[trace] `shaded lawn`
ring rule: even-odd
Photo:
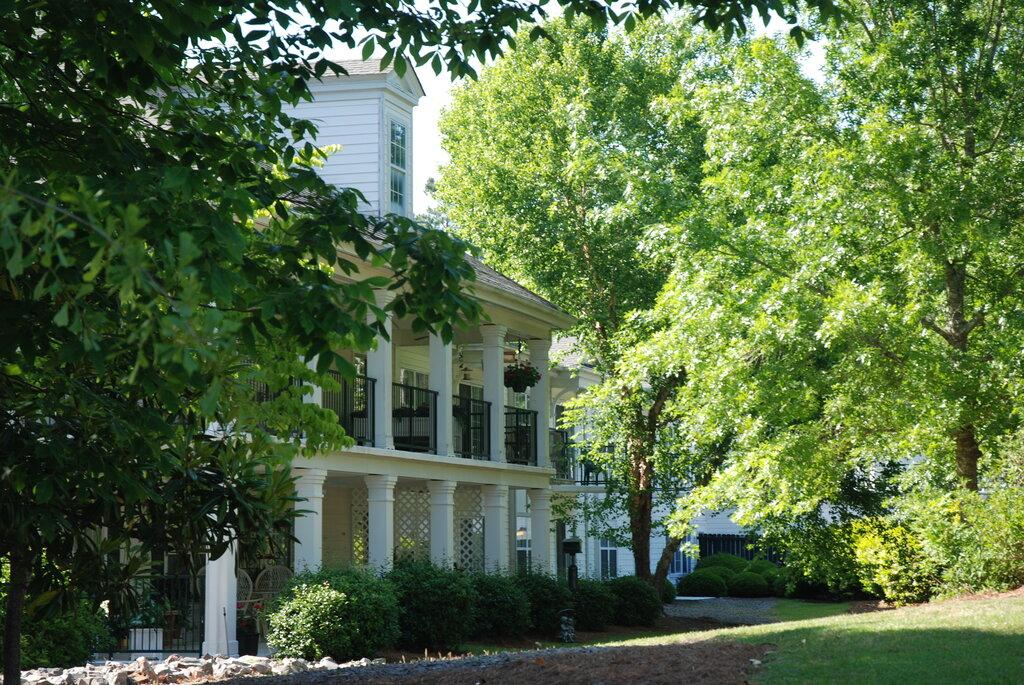
[[[1024,596],[953,600],[889,611],[835,616],[783,623],[629,640],[618,643],[624,646],[639,646],[710,639],[775,645],[775,649],[755,675],[755,682],[770,683],[1019,683],[1024,682]]]

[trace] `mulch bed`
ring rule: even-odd
[[[763,660],[767,646],[738,643],[703,642],[692,644],[621,648],[611,648],[593,652],[555,652],[510,660],[506,663],[488,667],[462,668],[456,667],[408,677],[376,677],[359,681],[371,685],[388,685],[398,683],[420,683],[426,685],[471,685],[475,684],[506,685],[585,683],[593,685],[630,682],[654,685],[684,683],[746,683],[754,666],[750,659]]]

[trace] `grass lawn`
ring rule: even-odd
[[[846,614],[851,607],[851,602],[814,602],[791,599],[780,599],[776,601],[775,612],[779,620],[784,622],[804,620]]]
[[[689,642],[709,639],[773,644],[776,648],[755,674],[755,682],[768,683],[950,683],[1024,683],[1024,593],[1010,597],[948,601],[890,611],[822,617],[770,625],[726,629],[622,641],[615,644],[638,647],[669,642]],[[787,612],[801,613],[813,611],[806,605],[800,608],[790,607]]]

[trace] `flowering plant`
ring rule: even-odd
[[[539,370],[527,362],[517,362],[506,366],[504,374],[504,384],[516,392],[523,392],[528,388],[533,386],[541,379],[541,374]]]
[[[258,620],[264,607],[261,602],[239,602],[236,606],[236,619],[240,627],[246,628],[250,632],[256,632]]]

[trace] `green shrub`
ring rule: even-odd
[[[669,604],[675,601],[676,594],[676,588],[674,584],[667,579],[663,579],[660,592],[660,598],[663,604]]]
[[[283,643],[308,645],[315,652],[318,639],[324,641],[320,646],[321,654],[344,660],[373,656],[394,645],[398,637],[399,623],[398,599],[392,584],[368,571],[358,569],[324,569],[296,574],[288,583],[275,601],[272,610],[277,611],[292,600],[300,588],[325,586],[345,596],[343,618],[332,625],[318,628],[317,639],[312,641],[302,636],[297,642],[290,627],[284,627],[276,638],[272,627],[267,642],[274,645],[273,639]],[[300,656],[290,652],[284,656]],[[326,651],[327,644],[335,651]],[[326,635],[327,630],[338,634]]]
[[[663,607],[659,593],[650,583],[635,576],[623,576],[607,581],[607,585],[616,598],[614,620],[615,624],[625,626],[652,626],[663,613]]]
[[[566,583],[552,576],[534,571],[527,571],[516,574],[515,579],[518,586],[523,590],[529,601],[531,630],[539,635],[547,636],[554,635],[559,631],[559,613],[572,605],[572,595]]]
[[[726,582],[721,575],[710,568],[696,570],[680,579],[677,585],[678,594],[684,596],[691,596],[704,597],[708,596],[717,597],[727,596],[728,592]]]
[[[474,611],[478,598],[471,578],[464,573],[439,567],[428,562],[408,560],[398,562],[386,577],[394,584],[399,604],[399,644],[411,648],[444,651],[458,649],[474,632]]]
[[[736,597],[766,597],[771,595],[771,589],[764,577],[756,573],[745,571],[737,574],[730,579],[728,583],[729,596]]]
[[[702,568],[699,567],[695,570],[711,573],[719,576],[728,585],[728,581],[738,572],[728,566],[720,565],[718,566],[706,566]]]
[[[577,628],[582,630],[597,631],[603,631],[614,620],[617,598],[605,582],[587,579],[579,579],[574,596],[574,605]]]
[[[475,636],[484,638],[497,637],[520,637],[530,629],[530,617],[529,602],[523,589],[516,583],[514,578],[504,575],[479,573],[471,576],[477,599],[474,615],[475,619]]]
[[[350,660],[355,655],[350,637],[353,631],[348,597],[325,582],[320,584],[300,585],[293,587],[288,598],[281,600],[269,615],[269,632],[267,641],[279,656],[318,660],[326,656],[339,660]]]
[[[749,563],[744,559],[738,556],[726,553],[716,553],[700,559],[697,565],[698,570],[703,568],[721,566],[728,568],[737,573],[745,570]]]
[[[777,597],[787,597],[789,593],[789,575],[782,570],[776,574],[771,581],[771,590],[773,595]]]
[[[779,572],[779,566],[772,562],[765,559],[756,559],[751,561],[744,570],[750,572],[756,573],[760,575],[770,575],[774,577]]]
[[[927,600],[933,595],[939,584],[939,569],[925,554],[919,539],[903,526],[891,525],[878,519],[870,519],[857,523],[854,527],[855,553],[863,586],[869,591],[884,596],[886,600],[898,606]]]
[[[81,600],[72,607],[54,614],[23,620],[21,640],[21,666],[23,670],[45,667],[62,667],[80,666],[91,659],[94,653],[108,649],[113,641],[104,612],[98,609],[86,600]],[[0,639],[3,635],[2,626],[5,613],[0,606]],[[2,596],[4,605],[7,596]],[[4,662],[0,655],[0,666]]]

